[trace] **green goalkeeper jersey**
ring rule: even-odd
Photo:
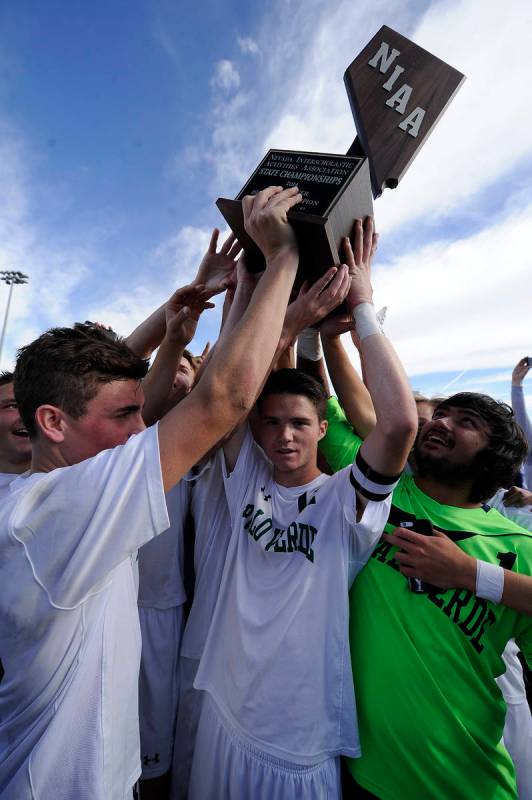
[[[350,645],[356,693],[362,757],[348,762],[356,781],[383,800],[506,800],[517,797],[513,765],[501,742],[506,706],[495,680],[506,669],[501,655],[509,639],[515,639],[528,661],[532,663],[532,619],[505,607],[483,600],[467,590],[429,591],[417,594],[411,591],[394,558],[395,548],[381,540],[350,591]],[[435,529],[445,532],[469,555],[528,575],[532,574],[532,535],[488,506],[466,509],[442,505],[419,490],[412,475],[403,475],[394,493],[386,531],[402,523],[415,528],[414,520],[429,520]],[[320,448],[334,471],[352,462],[361,442],[349,425],[336,399],[329,400],[329,428]]]

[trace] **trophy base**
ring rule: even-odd
[[[288,218],[293,226],[298,240],[300,255],[295,287],[299,287],[305,281],[314,282],[332,266],[343,262],[342,239],[351,234],[354,220],[374,214],[368,160],[362,157],[350,158],[350,174],[332,200],[327,199],[327,207],[323,214],[316,214],[294,208],[288,212]],[[253,186],[258,169],[235,200],[218,198],[216,204],[245,251],[247,268],[253,273],[263,271],[266,263],[260,250],[245,230],[241,198],[246,193],[253,194],[265,187],[261,185]],[[272,184],[288,187],[295,184],[294,179],[284,180],[280,175],[271,180]],[[328,157],[324,154],[302,154],[315,159]],[[297,181],[300,190],[305,191],[305,181]],[[293,151],[269,151],[276,153],[289,153],[293,157]],[[331,156],[338,159],[347,157]]]

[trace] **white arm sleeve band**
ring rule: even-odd
[[[382,334],[382,329],[377,317],[374,306],[370,303],[365,302],[355,306],[352,313],[353,318],[355,322],[356,332],[361,341],[370,336],[376,334]]]
[[[504,589],[504,569],[500,566],[489,563],[481,560],[477,560],[476,593],[477,596],[495,603],[500,603]]]
[[[297,352],[299,356],[305,359],[313,361],[319,361],[323,356],[322,348],[319,331],[317,329],[309,327],[304,329],[299,335],[297,341]]]

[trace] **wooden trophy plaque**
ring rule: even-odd
[[[253,272],[261,271],[265,265],[262,253],[245,231],[241,201],[245,194],[254,194],[271,185],[298,186],[303,195],[303,202],[288,212],[288,217],[296,232],[301,253],[296,285],[308,280],[312,283],[331,266],[342,262],[341,243],[343,238],[351,233],[354,219],[373,215],[373,198],[379,197],[384,188],[395,188],[463,81],[464,75],[384,25],[347,69],[344,78],[358,135],[346,155],[280,150],[270,150],[234,200],[219,198],[216,205],[245,250],[248,269]]]
[[[414,158],[465,79],[463,74],[388,27],[383,26],[347,69],[343,76],[359,139],[350,149],[349,153],[362,152],[368,157],[374,198],[379,197],[384,188],[396,188]]]
[[[230,227],[244,247],[248,269],[254,273],[265,269],[264,256],[245,231],[242,210],[242,198],[247,194],[255,194],[271,185],[281,185],[285,188],[297,185],[303,195],[303,202],[288,212],[288,217],[296,232],[300,249],[300,261],[298,281],[307,280],[313,282],[331,266],[342,262],[341,249],[342,238],[351,233],[355,216],[363,218],[372,214],[372,202],[368,164],[365,158],[340,155],[283,150],[270,150],[234,200],[218,198],[217,205]]]

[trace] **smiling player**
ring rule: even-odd
[[[14,396],[13,381],[13,373],[4,371],[0,376],[0,493],[4,490],[15,477],[28,469],[31,461],[31,446],[28,433],[21,419]]]
[[[349,767],[359,786],[350,786],[351,795],[382,800],[418,800],[422,798],[468,800],[473,796],[504,800],[516,797],[515,777],[510,759],[501,742],[506,707],[495,679],[506,669],[501,655],[508,641],[514,638],[530,663],[532,655],[532,620],[498,604],[490,572],[501,567],[532,574],[532,538],[529,533],[485,504],[498,487],[514,480],[527,446],[509,407],[484,395],[462,392],[440,403],[421,431],[414,451],[418,475],[403,475],[394,493],[386,531],[394,536],[385,535],[350,593],[350,635],[353,670],[356,677],[362,758],[349,761]],[[409,554],[399,552],[404,538],[408,547],[411,532],[430,526],[436,534],[445,533],[462,550],[482,562],[486,570],[475,588],[446,590],[407,579],[417,577],[409,565]],[[335,400],[329,400],[328,432],[323,441],[323,453],[333,469],[342,469],[360,443]]]

